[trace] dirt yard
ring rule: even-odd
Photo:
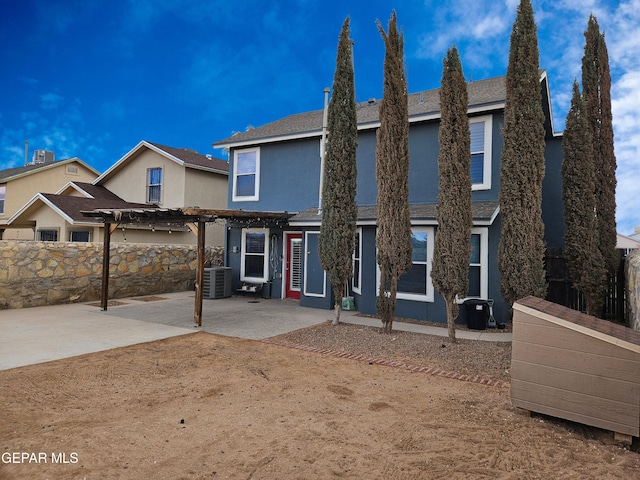
[[[378,348],[370,358],[361,351],[341,357],[319,340],[312,351],[253,341],[227,338],[200,332],[191,335],[0,372],[2,403],[0,479],[325,479],[435,479],[439,478],[534,479],[640,479],[640,454],[615,444],[611,433],[542,416],[526,416],[516,413],[510,403],[508,383],[499,377],[491,386],[472,376],[454,379],[443,351],[455,357],[457,346],[441,344],[441,339],[428,337],[439,349],[438,356],[409,347],[402,363],[385,359],[385,350]],[[301,338],[321,338],[330,326],[320,326],[300,333]],[[389,349],[405,341],[402,335],[380,338]],[[363,328],[341,327],[346,335],[363,335]],[[406,365],[439,367],[432,371],[412,371]],[[474,356],[472,344],[460,347]],[[293,342],[296,332],[279,340]],[[491,376],[491,370],[481,370],[480,375]]]

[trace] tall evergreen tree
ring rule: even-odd
[[[318,249],[321,265],[329,274],[335,298],[335,310],[334,325],[339,323],[342,299],[345,286],[352,275],[352,252],[354,251],[357,210],[355,199],[357,170],[356,165],[357,123],[352,55],[352,44],[349,38],[349,16],[343,24],[339,40],[332,95],[328,109],[328,120],[329,140],[326,152],[323,195],[322,220]]]
[[[389,21],[387,34],[378,20],[377,25],[385,44],[384,77],[383,99],[379,108],[380,126],[377,133],[376,162],[377,194],[377,228],[376,245],[378,250],[377,257],[381,277],[377,302],[377,309],[383,324],[383,332],[391,333],[395,310],[398,278],[412,267],[412,240],[408,199],[409,188],[408,184],[409,162],[408,134],[409,130],[407,85],[404,73],[403,36],[397,29],[396,11],[393,11]]]
[[[438,228],[435,239],[433,261],[431,275],[435,289],[444,297],[446,304],[449,339],[455,343],[455,319],[457,312],[456,296],[465,297],[468,290],[468,281],[471,246],[470,240],[472,224],[470,156],[471,156],[469,122],[467,114],[468,104],[467,86],[457,50],[455,46],[448,50],[444,63],[440,92],[441,122],[439,132],[439,141],[440,147],[438,160],[439,172],[439,201],[437,209]]]
[[[544,227],[541,216],[542,184],[545,166],[544,162],[545,134],[541,99],[537,29],[530,0],[521,0],[511,34],[509,58],[506,80],[506,100],[503,133],[504,142],[501,170],[501,187],[499,199],[502,222],[498,259],[501,276],[501,289],[504,299],[508,305],[525,296],[532,295],[545,298],[546,286],[544,263]]]
[[[586,40],[582,65],[582,84],[587,116],[590,122],[596,177],[596,210],[599,235],[599,249],[610,274],[616,271],[618,259],[615,247],[617,238],[615,217],[616,205],[615,195],[616,187],[616,160],[614,150],[614,140],[610,94],[611,82],[607,49],[604,36],[600,31],[596,17],[590,15],[587,29],[584,34]]]
[[[564,211],[566,228],[565,237],[565,253],[568,263],[569,271],[575,286],[583,292],[586,301],[587,313],[599,316],[603,305],[606,292],[607,271],[599,248],[599,238],[597,222],[595,189],[596,177],[590,126],[584,102],[579,90],[578,83],[574,81],[571,106],[566,119],[566,125],[563,137],[563,145],[564,155],[562,167]]]

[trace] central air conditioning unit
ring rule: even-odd
[[[203,297],[209,299],[214,299],[230,297],[231,295],[231,267],[213,267],[213,268],[204,268],[203,293]]]

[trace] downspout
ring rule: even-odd
[[[321,158],[320,172],[319,189],[318,211],[318,215],[320,215],[322,211],[323,189],[326,149],[326,142],[328,125],[328,113],[329,95],[330,89],[325,87],[324,92],[324,105],[323,118],[322,131],[321,144],[320,146],[321,150],[320,154]]]

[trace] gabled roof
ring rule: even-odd
[[[191,168],[216,173],[223,175],[228,175],[229,168],[228,163],[224,160],[206,155],[199,154],[194,150],[183,148],[174,148],[143,140],[139,143],[93,182],[94,184],[98,185],[111,176],[122,169],[128,162],[137,157],[140,152],[145,149],[149,149],[178,164],[187,168]]]
[[[229,169],[228,162],[224,160],[210,156],[200,154],[194,150],[186,148],[175,148],[166,146],[151,142],[148,143],[179,159],[184,162],[185,166],[190,167],[202,167],[228,173]]]
[[[319,136],[322,130],[323,110],[316,110],[309,112],[292,115],[260,127],[251,129],[214,143],[215,148],[231,147],[289,139]],[[506,95],[505,83],[506,77],[502,76],[468,83],[469,107],[470,114],[499,109],[503,108]],[[440,117],[439,94],[439,89],[433,89],[408,95],[409,121],[414,122]],[[360,130],[379,127],[379,101],[374,99],[356,104],[358,124]]]
[[[616,249],[636,249],[640,248],[640,241],[639,241],[628,236],[623,235],[618,232],[617,237]]]
[[[69,184],[60,190],[66,190],[74,184],[75,189],[83,193],[83,196],[76,196],[57,194],[38,193],[9,219],[7,224],[20,223],[19,219],[25,215],[28,215],[40,208],[42,204],[47,205],[71,224],[84,223],[97,223],[93,221],[88,221],[86,216],[82,215],[82,211],[104,208],[119,209],[149,208],[153,205],[127,202],[104,187],[81,182]]]
[[[499,205],[497,201],[484,201],[482,202],[472,202],[472,213],[474,225],[491,225],[495,219],[499,211]],[[433,203],[427,204],[409,204],[411,222],[418,224],[436,224],[437,204]],[[318,207],[306,209],[290,218],[289,223],[296,226],[313,225],[320,225],[322,216],[318,212]],[[357,224],[362,225],[375,224],[377,217],[377,208],[374,204],[370,206],[357,206]]]
[[[97,176],[100,174],[99,172],[78,158],[74,157],[72,158],[46,163],[33,165],[29,165],[2,170],[0,170],[0,182],[5,183],[22,177],[70,163],[79,163],[91,171]]]

